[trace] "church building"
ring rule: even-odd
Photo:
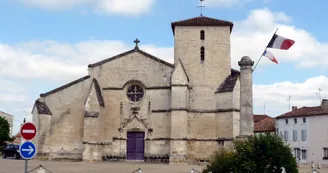
[[[44,157],[54,159],[71,159],[87,161],[102,161],[116,158],[123,161],[135,160],[151,162],[155,160],[170,163],[192,163],[207,160],[219,147],[229,147],[237,137],[253,134],[252,67],[254,63],[248,56],[242,57],[239,63],[240,69],[231,69],[231,34],[234,23],[203,16],[200,16],[171,23],[174,39],[174,63],[169,63],[142,50],[138,47],[139,39],[135,40],[135,47],[128,51],[93,64],[88,64],[88,75],[46,93],[40,94],[40,98],[36,100],[32,111],[33,121],[36,125],[38,133],[34,141],[37,146],[39,158]]]

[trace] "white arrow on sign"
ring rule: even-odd
[[[27,153],[30,155],[34,150],[29,144],[29,149],[22,149],[22,151],[26,151],[30,153]]]
[[[22,130],[23,133],[35,133],[35,130],[30,130],[24,129],[26,130]]]

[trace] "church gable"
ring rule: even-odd
[[[187,85],[189,82],[189,78],[184,67],[182,62],[180,58],[177,62],[177,63],[172,74],[171,80],[171,84],[174,85]]]
[[[240,74],[240,72],[236,70],[232,69],[231,68],[231,73],[224,81],[219,87],[216,91],[215,93],[233,92],[231,91],[233,91],[236,84],[238,78]]]
[[[105,88],[117,88],[122,89],[127,82],[132,80],[139,81],[147,88],[160,87],[170,87],[170,79],[174,66],[174,65],[167,62],[145,52],[140,50],[137,45],[134,49],[113,57],[99,62],[94,64],[89,64],[89,75],[97,79],[100,85]]]
[[[89,68],[93,68],[101,65],[106,63],[117,59],[131,54],[137,52],[153,60],[170,67],[173,68],[174,66],[174,65],[152,55],[139,49],[138,45],[136,45],[134,49],[127,51],[115,56],[109,58],[93,64],[89,64],[88,66]],[[138,42],[138,40],[134,41],[137,42]]]

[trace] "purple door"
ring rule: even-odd
[[[144,132],[128,132],[127,135],[127,160],[144,160],[144,136],[145,136]]]

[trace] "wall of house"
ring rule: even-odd
[[[276,130],[278,127],[279,135],[283,134],[282,135],[283,140],[284,138],[284,131],[288,131],[288,139],[287,143],[290,144],[290,148],[292,149],[293,152],[293,148],[307,149],[307,159],[305,160],[301,160],[302,163],[308,163],[311,159],[312,161],[312,154],[310,154],[311,150],[312,147],[310,138],[309,137],[309,127],[310,121],[308,117],[306,119],[306,123],[303,123],[302,117],[297,117],[297,121],[296,125],[294,122],[294,118],[288,118],[288,124],[286,124],[285,119],[277,119],[276,122]],[[306,141],[302,141],[302,130],[306,130],[306,137],[307,135]],[[297,139],[295,142],[293,139],[293,130],[296,130],[297,132]]]
[[[13,121],[14,117],[13,116],[6,113],[0,111],[0,117],[1,117],[5,118],[8,122],[10,127],[9,136],[12,137],[13,136],[12,132],[13,134]]]
[[[328,148],[328,128],[327,124],[328,120],[328,115],[324,115],[320,116],[316,116],[308,117],[309,122],[309,126],[308,137],[310,149],[308,155],[312,157],[309,157],[309,162],[313,161],[316,163],[319,161],[324,164],[328,165],[328,160],[323,160],[324,152],[323,147]]]

